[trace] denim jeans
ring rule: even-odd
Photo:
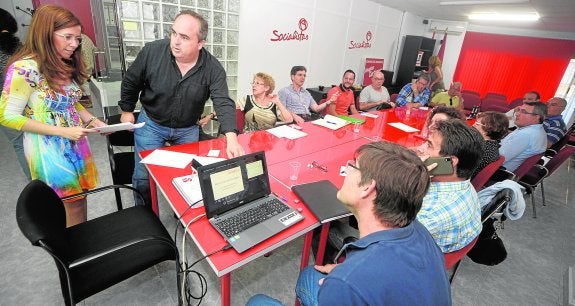
[[[296,286],[296,295],[302,306],[318,306],[318,293],[320,288],[319,281],[322,278],[326,277],[326,275],[319,272],[312,267],[306,267],[300,274]],[[280,301],[263,294],[258,294],[251,297],[245,306],[284,306]]]
[[[30,181],[31,179],[30,169],[25,156],[23,142],[23,132],[3,126],[0,126],[0,128],[4,134],[10,141],[14,149],[17,158],[21,168],[27,179]]]
[[[301,304],[305,306],[318,306],[318,295],[320,287],[319,282],[320,278],[324,278],[328,275],[322,273],[315,270],[313,266],[309,266],[302,270],[298,278],[295,291],[296,291],[296,295]]]
[[[137,123],[145,122],[144,126],[134,130],[135,145],[134,149],[135,153],[135,166],[132,178],[133,187],[140,191],[144,196],[145,203],[143,203],[138,196],[134,196],[136,205],[151,205],[151,199],[149,183],[149,174],[144,164],[140,163],[140,157],[139,152],[163,147],[167,141],[173,145],[184,144],[198,141],[199,135],[199,127],[195,124],[186,128],[171,128],[163,126],[155,122],[148,117],[143,108],[138,117]]]

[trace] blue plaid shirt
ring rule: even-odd
[[[396,104],[399,106],[405,106],[409,102],[416,103],[420,103],[424,106],[428,103],[431,93],[429,89],[425,88],[420,94],[413,98],[414,93],[411,86],[413,84],[409,83],[402,88],[398,95],[396,99]]]
[[[452,252],[461,249],[467,245],[477,237],[481,231],[482,227],[480,206],[477,194],[469,180],[454,182],[431,182],[429,190],[427,194],[424,198],[422,207],[417,216],[417,220],[424,225],[431,234],[443,253]]]

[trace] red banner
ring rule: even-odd
[[[372,82],[371,78],[374,71],[381,70],[383,69],[384,59],[372,58],[366,58],[365,62],[365,66],[363,80],[363,86],[367,86],[371,84]]]

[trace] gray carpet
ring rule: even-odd
[[[575,266],[575,243],[572,237],[575,230],[575,202],[572,189],[574,176],[573,159],[561,166],[554,176],[546,180],[547,206],[541,207],[540,189],[536,191],[538,218],[532,219],[531,202],[527,197],[527,212],[521,220],[505,222],[505,229],[499,231],[508,252],[508,259],[501,264],[491,267],[476,264],[467,258],[463,261],[452,286],[453,305],[556,305],[562,300],[563,288],[562,278],[567,266]],[[0,191],[2,195],[0,207],[0,226],[2,237],[0,244],[0,305],[63,305],[56,266],[50,256],[40,248],[31,246],[18,229],[15,218],[15,204],[20,191],[26,184],[11,147],[5,137],[0,137],[0,154],[1,164]],[[232,305],[244,305],[248,298],[255,293],[264,293],[279,299],[289,306],[294,302],[294,289],[303,239],[297,239],[267,257],[261,258],[232,274]],[[156,266],[84,301],[84,305],[175,305],[177,301],[175,266],[171,261]],[[111,180],[104,138],[98,135],[90,135],[90,142],[100,173],[101,185],[111,184]],[[195,268],[206,277],[208,285],[207,293],[203,305],[216,305],[220,303],[219,280],[204,260]],[[113,191],[89,197],[89,219],[115,210]],[[174,233],[175,223],[172,211],[160,194],[161,219],[170,232]],[[197,248],[186,240],[186,253],[190,261],[199,258]],[[190,277],[195,292],[199,292],[200,282],[196,277]],[[125,193],[123,199],[131,205],[131,195]]]

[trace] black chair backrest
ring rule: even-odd
[[[64,239],[66,226],[66,215],[64,206],[61,200],[53,189],[43,182],[39,180],[33,180],[25,187],[18,198],[16,210],[17,223],[22,232],[33,245],[38,246],[40,240],[47,242],[51,247],[58,251],[64,251],[66,243]]]
[[[108,140],[112,146],[134,146],[134,132],[125,130],[124,131],[120,131],[107,135]],[[115,124],[120,123],[120,119],[121,115],[120,114],[116,115],[112,115],[107,118],[107,124]],[[135,112],[134,115],[136,121],[139,113]]]

